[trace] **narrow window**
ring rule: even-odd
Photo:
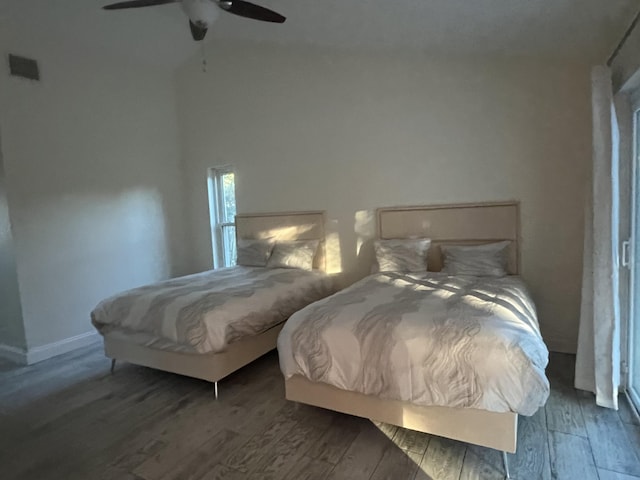
[[[236,264],[236,246],[235,223],[236,208],[235,189],[235,175],[230,166],[210,168],[208,172],[208,182],[209,204],[214,268],[228,267]]]

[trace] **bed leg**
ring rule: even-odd
[[[218,397],[218,381],[214,382],[214,390],[215,398],[217,401]]]
[[[504,468],[505,472],[505,478],[507,479],[511,479],[509,468],[509,464],[507,454],[504,450],[502,453],[503,459]]]
[[[111,361],[111,365],[110,372],[112,375],[114,372],[116,363],[116,359],[112,359]]]

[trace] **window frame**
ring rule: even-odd
[[[633,133],[632,143],[631,174],[632,179],[630,196],[631,204],[631,220],[629,242],[629,296],[627,304],[628,312],[626,320],[626,325],[622,325],[621,344],[626,347],[622,353],[623,366],[622,373],[622,385],[632,404],[640,411],[640,386],[633,381],[636,376],[635,368],[640,354],[640,345],[635,345],[634,338],[636,329],[640,320],[636,314],[640,309],[636,296],[637,284],[640,280],[639,268],[635,262],[638,258],[637,245],[640,240],[638,236],[640,227],[640,127],[640,90],[635,90],[631,96],[631,109],[633,117],[632,125]]]
[[[234,265],[233,259],[227,259],[226,254],[224,229],[231,227],[236,228],[235,217],[232,222],[224,218],[225,213],[224,206],[224,187],[222,183],[223,176],[227,174],[234,174],[234,197],[235,195],[235,180],[236,174],[234,168],[230,165],[214,167],[208,168],[208,195],[209,205],[210,227],[212,242],[212,249],[213,265],[214,269],[221,268]],[[234,231],[234,239],[237,238]]]

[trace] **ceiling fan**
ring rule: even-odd
[[[244,0],[130,0],[103,6],[104,10],[113,10],[144,7],[175,3],[181,3],[181,7],[188,17],[192,36],[195,41],[203,40],[208,29],[218,17],[221,10],[240,16],[257,20],[275,23],[283,23],[286,18],[276,12]]]

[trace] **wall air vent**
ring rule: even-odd
[[[11,54],[9,54],[9,61],[10,73],[11,75],[21,77],[32,80],[39,81],[40,77],[38,64],[36,60],[31,59]]]

